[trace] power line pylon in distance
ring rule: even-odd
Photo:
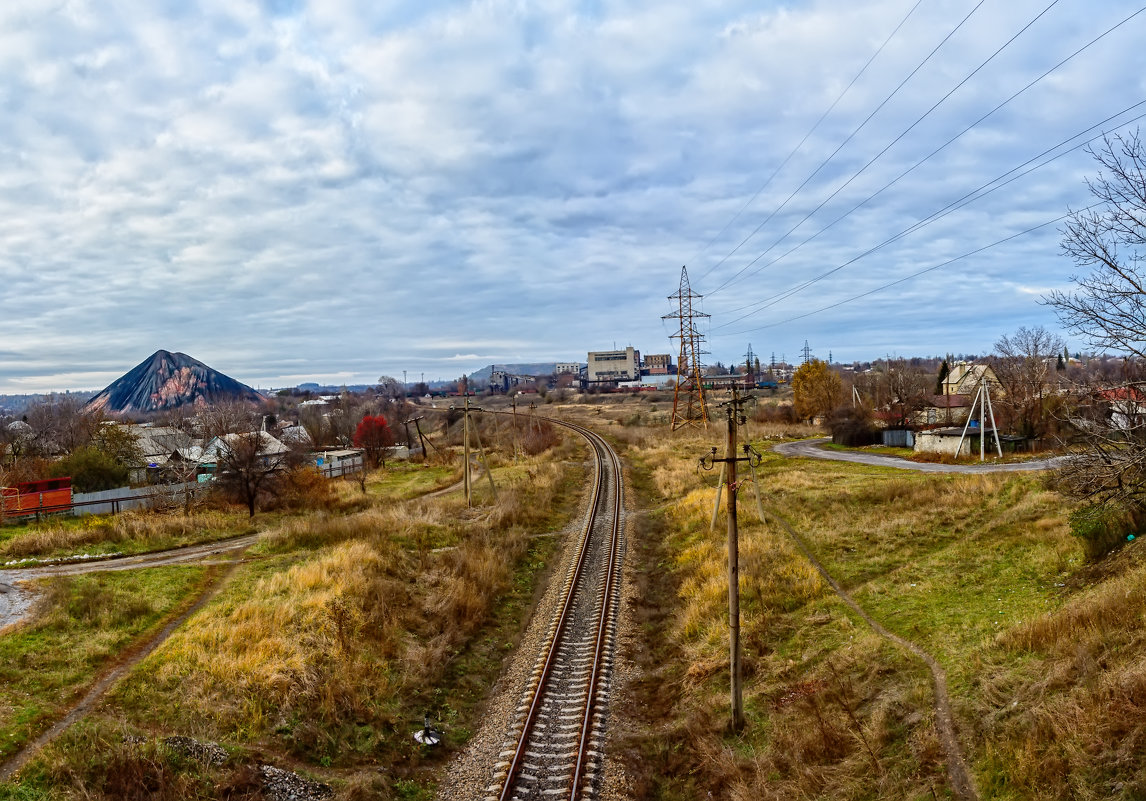
[[[671,426],[672,431],[685,426],[707,429],[708,416],[703,386],[700,373],[703,338],[697,327],[697,319],[711,317],[706,313],[695,311],[693,302],[703,297],[691,290],[686,267],[682,267],[680,285],[677,292],[669,296],[670,300],[678,300],[678,311],[665,315],[662,319],[679,319],[679,333],[672,336],[680,340],[680,352],[678,360],[678,376],[674,391],[674,402]]]

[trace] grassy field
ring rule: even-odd
[[[0,762],[61,716],[93,679],[115,660],[126,646],[151,630],[195,588],[205,576],[203,567],[168,567],[124,573],[110,573],[48,579],[41,583],[40,613],[32,623],[0,638],[0,684],[4,689],[0,701]]]
[[[490,454],[499,496],[493,503],[484,480],[476,489],[476,506],[467,509],[460,492],[424,499],[418,496],[455,482],[459,469],[399,464],[369,474],[364,493],[357,481],[336,482],[316,490],[320,508],[255,518],[267,531],[221,592],[113,689],[97,712],[49,746],[20,774],[20,782],[0,788],[0,798],[255,798],[249,764],[265,760],[333,783],[340,798],[429,798],[438,772],[470,735],[486,695],[522,630],[538,583],[547,575],[560,538],[540,535],[559,532],[576,513],[584,485],[586,450],[571,436],[536,456],[513,459],[511,453]],[[209,769],[170,752],[159,741],[175,733],[223,743],[231,756],[227,764]],[[429,752],[411,738],[427,714],[446,732],[445,747]],[[87,635],[102,634],[100,625],[90,620]],[[76,679],[95,674],[80,668]]]
[[[77,555],[135,554],[228,538],[254,532],[268,521],[265,517],[256,522],[249,519],[246,514],[232,510],[199,510],[192,517],[176,511],[168,512],[133,511],[114,515],[95,515],[80,517],[55,517],[39,522],[0,527],[0,563],[64,558]]]
[[[585,480],[586,452],[573,437],[516,462],[504,420],[483,432],[499,489],[496,503],[479,480],[477,507],[467,508],[458,493],[421,497],[458,480],[457,466],[390,465],[367,479],[298,487],[293,503],[254,520],[264,534],[221,593],[118,685],[97,711],[42,752],[13,784],[0,786],[0,799],[258,798],[252,762],[268,761],[330,782],[340,799],[430,799],[440,770],[469,737],[505,658],[512,651],[560,539],[553,537],[575,513]],[[798,532],[829,572],[878,622],[929,651],[946,670],[960,745],[984,799],[1146,799],[1146,554],[1138,540],[1095,564],[1067,528],[1071,504],[1033,475],[942,475],[777,456],[770,444],[817,434],[811,427],[749,422],[748,433],[764,457],[757,471],[762,504]],[[834,594],[780,526],[757,519],[753,481],[740,486],[740,562],[746,729],[734,733],[728,723],[727,602],[724,517],[709,531],[717,472],[697,471],[697,458],[723,442],[720,432],[668,435],[662,424],[672,405],[661,396],[544,404],[597,428],[617,442],[631,470],[634,503],[629,548],[637,636],[631,647],[636,672],[611,717],[635,797],[655,799],[950,799],[929,674],[919,659],[881,638]],[[144,636],[206,580],[197,567],[53,583],[41,619],[0,640],[6,691],[0,698],[0,749],[8,753],[59,714],[124,647]],[[134,548],[245,531],[245,514],[219,509],[6,531],[0,552],[59,553],[97,547]],[[225,765],[207,768],[161,745],[172,733],[216,740],[229,752]],[[427,714],[445,730],[445,747],[429,753],[410,737]]]
[[[766,456],[758,471],[764,504],[801,534],[831,574],[885,627],[927,649],[946,669],[962,746],[985,798],[1139,798],[1146,794],[1143,770],[1129,755],[1143,753],[1146,664],[1143,655],[1146,568],[1134,544],[1097,567],[1085,564],[1082,545],[1067,531],[1068,502],[1031,476],[943,476],[812,460],[786,460],[759,448]],[[933,719],[931,686],[923,663],[880,638],[833,594],[779,527],[758,522],[751,482],[741,489],[740,569],[747,729],[737,735],[728,729],[727,587],[723,514],[715,532],[709,530],[716,474],[697,473],[696,458],[719,439],[711,437],[631,437],[628,453],[646,510],[636,548],[642,603],[637,612],[647,634],[637,656],[645,674],[624,707],[635,723],[623,740],[640,798],[913,798],[950,797]]]

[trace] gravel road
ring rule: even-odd
[[[1063,461],[1064,457],[1001,464],[961,465],[915,462],[896,457],[866,453],[828,450],[819,446],[831,441],[827,437],[779,444],[773,447],[774,452],[791,457],[802,457],[849,462],[873,466],[888,467],[919,472],[952,473],[1018,472],[1043,470],[1055,467]]]

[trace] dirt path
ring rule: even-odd
[[[877,634],[914,654],[929,667],[932,677],[937,735],[946,757],[948,777],[954,796],[961,801],[979,801],[979,796],[972,776],[964,758],[956,733],[954,720],[950,707],[945,671],[935,658],[918,645],[889,631],[874,619],[840,586],[813,554],[804,540],[786,521],[770,510],[765,513],[775,522],[783,528],[804,555],[843,601],[870,625]]]
[[[772,448],[775,452],[792,457],[804,457],[855,463],[873,466],[889,467],[919,472],[956,473],[1017,472],[1050,469],[1060,464],[1064,457],[998,464],[984,463],[980,465],[963,465],[917,462],[885,455],[824,449],[819,446],[830,441],[829,437],[777,444]]]
[[[218,555],[243,550],[254,544],[260,534],[255,533],[212,542],[131,556],[18,569],[0,571],[0,633],[6,628],[25,619],[30,611],[34,593],[22,584],[36,579],[57,576],[67,576],[98,572],[117,571],[182,564],[192,562],[203,563]]]
[[[43,748],[79,720],[83,718],[113,685],[136,665],[148,656],[191,616],[217,595],[220,590],[242,562],[237,559],[230,567],[208,583],[189,607],[170,621],[150,639],[129,648],[109,671],[94,684],[80,701],[59,721],[0,766],[0,782],[5,782]]]

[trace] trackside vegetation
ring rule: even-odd
[[[788,460],[768,451],[768,441],[783,433],[772,426],[750,426],[765,461],[757,471],[764,506],[798,532],[835,579],[881,624],[927,650],[945,668],[960,747],[984,799],[1142,798],[1146,793],[1146,771],[1140,759],[1146,740],[1146,560],[1136,542],[1095,563],[1069,525],[1072,505],[1036,474],[934,475],[816,460]],[[696,470],[696,458],[719,442],[720,433],[667,437],[619,425],[643,510],[632,548],[638,600],[633,614],[641,633],[631,650],[639,675],[622,701],[617,737],[635,797],[663,799],[950,798],[944,754],[936,733],[930,675],[921,661],[879,636],[834,594],[780,526],[757,520],[751,482],[740,487],[740,572],[747,728],[738,734],[729,730],[726,555],[723,511],[716,531],[709,531],[716,477]]]
[[[336,798],[430,798],[439,772],[470,735],[487,694],[527,620],[536,586],[547,576],[563,530],[579,510],[589,454],[576,437],[550,431],[535,456],[503,448],[489,457],[499,493],[493,502],[483,482],[471,509],[458,492],[434,493],[456,482],[458,467],[395,464],[369,473],[365,482],[348,481],[320,486],[314,509],[285,509],[255,518],[264,534],[217,595],[115,686],[93,713],[45,748],[8,784],[0,786],[0,798],[260,798],[262,791],[252,766],[266,763],[288,768],[332,786]],[[32,735],[57,716],[38,680],[27,678],[33,685],[22,708],[0,708],[0,725]],[[223,764],[207,765],[173,751],[163,744],[173,734],[221,744],[228,754]],[[445,733],[444,747],[429,751],[412,740],[426,715]],[[172,511],[170,520],[198,518],[209,529],[237,511],[207,509],[187,517]],[[93,618],[81,623],[77,636],[103,637],[104,622]],[[194,588],[172,582],[162,591],[178,601]],[[157,590],[140,587],[141,605],[158,609]],[[95,673],[80,666],[72,678],[77,686],[87,686]],[[131,587],[134,574],[118,574],[115,580]],[[198,568],[168,568],[191,577]],[[491,427],[482,437],[497,442],[497,431]],[[25,530],[10,541],[40,533]]]

